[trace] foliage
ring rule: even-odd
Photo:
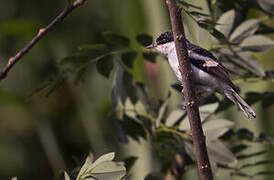
[[[188,120],[183,104],[179,104],[177,108],[169,109],[171,93],[178,93],[172,89],[164,98],[153,98],[146,83],[137,81],[133,73],[136,68],[136,64],[139,59],[155,63],[158,54],[143,47],[152,43],[153,39],[150,35],[143,33],[138,34],[133,41],[121,34],[108,31],[101,34],[99,43],[88,43],[79,46],[75,53],[61,59],[57,63],[57,72],[45,85],[35,90],[33,94],[45,89],[47,97],[58,88],[62,87],[66,83],[72,82],[75,86],[84,83],[88,72],[94,68],[107,80],[112,82],[111,101],[112,107],[110,112],[106,113],[116,127],[121,143],[128,143],[131,139],[138,142],[142,140],[151,141],[154,150],[161,163],[161,173],[165,173],[168,169],[176,152],[184,152],[190,160],[186,165],[191,168],[195,162],[193,144]],[[201,28],[207,31],[212,35],[213,43],[210,50],[216,54],[229,70],[239,78],[233,81],[238,84],[243,82],[250,81],[254,83],[260,81],[273,81],[273,72],[265,70],[258,61],[254,53],[262,53],[272,49],[274,41],[266,35],[274,32],[273,28],[265,24],[262,19],[243,19],[240,23],[236,24],[236,7],[253,8],[273,16],[273,2],[269,0],[252,0],[253,3],[247,3],[243,0],[235,3],[221,1],[215,4],[211,4],[213,11],[208,14],[200,6],[181,0],[177,0],[184,12]],[[225,99],[220,99],[217,95],[204,98],[204,102],[200,109],[200,115],[207,142],[208,153],[215,173],[221,170],[226,171],[231,177],[238,176],[251,178],[265,174],[274,174],[270,171],[260,171],[249,174],[246,169],[266,164],[273,164],[274,160],[260,160],[253,163],[252,158],[260,156],[266,153],[266,149],[246,154],[246,150],[252,150],[253,144],[262,144],[273,145],[274,141],[273,137],[264,133],[256,135],[248,129],[235,127],[235,123],[227,118],[221,118],[217,115],[225,111],[231,104]],[[93,162],[91,156],[87,157],[77,176],[76,180],[87,179],[122,179],[138,157],[128,157],[124,163],[113,161],[115,153],[109,153],[102,156]],[[273,105],[274,96],[273,92],[258,92],[252,91],[245,93],[246,101],[250,104],[260,102],[263,108]],[[174,84],[174,89],[181,93],[182,86]],[[65,180],[70,180],[70,173],[64,172]],[[4,30],[13,27],[12,23],[3,26]],[[215,13],[217,9],[223,12],[219,14]],[[23,30],[29,28],[29,22]]]
[[[163,167],[169,167],[173,156],[175,152],[183,150],[192,160],[192,165],[195,160],[190,128],[186,113],[182,104],[172,111],[168,111],[168,105],[170,94],[163,100],[151,99],[145,84],[139,82],[135,82],[132,72],[134,65],[134,61],[140,56],[149,61],[155,62],[156,53],[142,49],[135,49],[130,46],[131,42],[128,38],[119,34],[110,32],[105,32],[101,34],[105,42],[101,44],[86,44],[79,47],[76,54],[65,58],[60,61],[60,75],[61,79],[69,79],[70,76],[74,76],[74,82],[77,82],[83,78],[82,71],[87,71],[89,66],[94,63],[98,72],[107,78],[113,79],[112,100],[112,114],[110,117],[120,130],[119,135],[122,142],[129,142],[128,136],[139,143],[141,138],[146,140],[150,136],[156,144],[157,150],[162,156],[170,156],[168,157],[163,157]],[[260,19],[248,19],[244,21],[236,27],[233,27],[235,16],[235,10],[230,10],[221,15],[215,23],[211,18],[210,15],[202,13],[202,9],[195,5],[190,4],[184,1],[178,1],[184,11],[202,28],[208,31],[214,38],[215,46],[211,50],[218,54],[220,58],[224,63],[229,65],[231,71],[243,76],[246,78],[257,77],[260,79],[269,79],[273,78],[267,74],[252,53],[266,51],[273,47],[274,43],[271,39],[264,35],[257,33],[262,23]],[[228,107],[223,107],[223,103],[227,100],[220,101],[215,97],[209,101],[205,101],[205,105],[200,107],[201,119],[204,131],[207,138],[207,146],[209,155],[214,171],[217,172],[219,168],[228,169],[231,176],[248,176],[241,171],[246,167],[270,162],[264,161],[253,164],[244,164],[239,167],[230,166],[244,158],[249,158],[262,153],[243,156],[237,156],[238,151],[233,151],[233,147],[228,147],[224,136],[234,128],[234,123],[226,119],[218,119],[210,118],[217,112],[223,111]],[[92,163],[88,157],[85,164],[81,169],[77,179],[88,177],[94,177],[92,169],[97,163]],[[254,142],[253,133],[247,130],[241,129],[232,135],[234,139],[243,139]],[[136,40],[139,44],[144,47],[152,43],[152,36],[145,34],[138,34]],[[253,94],[247,93],[247,101],[253,103],[259,100],[263,100],[259,94]],[[112,159],[106,162],[112,163]],[[119,166],[113,162],[113,166]],[[258,172],[255,176],[264,172]],[[258,137],[257,143],[261,142]],[[164,155],[160,152],[165,151]],[[86,175],[84,172],[90,172]],[[267,142],[272,143],[269,139]],[[268,98],[267,102],[271,102]]]
[[[87,157],[85,162],[81,169],[80,170],[76,180],[100,179],[111,180],[118,180],[122,178],[126,175],[126,169],[121,162],[114,162],[113,160],[115,156],[115,155],[112,151],[112,153],[105,154],[98,158],[96,161],[92,162],[92,158],[89,156]],[[67,173],[65,171],[65,178],[66,180],[70,180],[70,179]]]

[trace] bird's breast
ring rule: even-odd
[[[193,65],[191,65],[193,78],[194,82],[200,84],[200,85],[204,85],[209,87],[215,90],[217,90],[219,86],[219,84],[215,77],[214,77],[206,72],[200,69]],[[179,64],[176,55],[176,53],[173,53],[168,56],[168,61],[171,67],[177,78],[180,82],[182,82],[182,78],[181,74],[179,70]]]

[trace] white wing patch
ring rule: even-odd
[[[210,61],[208,60],[203,63],[203,67],[216,67],[220,64],[219,63],[215,61]]]

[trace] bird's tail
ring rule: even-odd
[[[248,119],[253,119],[249,116],[252,115],[253,118],[256,118],[256,114],[252,108],[240,97],[240,95],[231,88],[230,89],[226,89],[224,92],[224,93],[226,96],[227,97],[233,102],[237,105],[240,110],[243,111],[243,112]]]

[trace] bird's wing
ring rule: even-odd
[[[215,56],[205,49],[200,48],[198,49],[193,49],[188,50],[189,59],[193,65],[202,70],[225,82],[229,85],[236,91],[237,91],[237,89],[230,79],[228,75],[228,72],[226,68],[219,62]]]

